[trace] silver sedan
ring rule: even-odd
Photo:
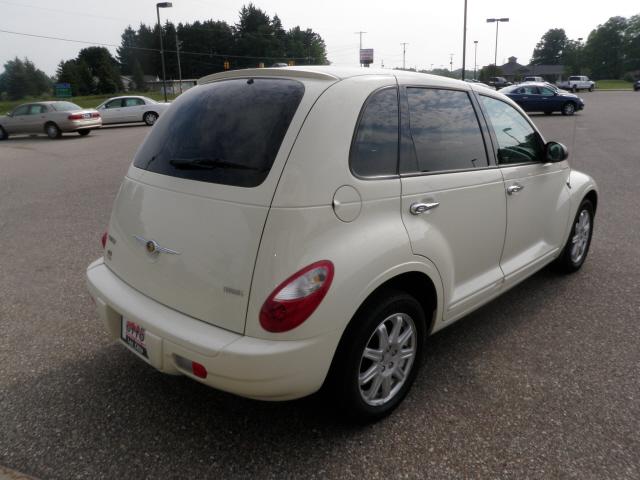
[[[59,138],[63,133],[76,132],[83,136],[88,135],[92,129],[101,128],[102,120],[98,111],[94,109],[85,109],[73,103],[66,101],[47,101],[24,104],[17,107],[11,112],[0,117],[0,140],[6,139],[11,134],[18,134],[22,133],[29,134],[45,133],[52,139]]]
[[[161,103],[144,96],[122,96],[108,99],[97,107],[103,119],[103,124],[114,124],[138,122],[143,122],[150,126],[154,124],[160,115],[169,107],[170,103]]]

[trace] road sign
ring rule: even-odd
[[[70,83],[57,83],[53,85],[54,93],[55,98],[67,98],[72,97],[72,91]]]
[[[374,61],[374,50],[372,49],[360,49],[360,63],[363,64],[372,64]]]

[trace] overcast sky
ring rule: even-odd
[[[449,67],[450,52],[454,54],[452,67],[459,68],[462,63],[463,0],[427,1],[368,1],[328,0],[309,2],[289,0],[256,0],[254,4],[272,16],[277,13],[286,29],[296,26],[312,29],[323,37],[326,42],[329,60],[336,65],[358,65],[358,37],[354,31],[368,31],[363,37],[363,48],[375,48],[375,66],[395,67],[402,66],[402,42],[406,42],[406,67],[426,68]],[[510,56],[517,56],[519,63],[527,64],[535,45],[548,29],[562,27],[570,38],[587,37],[591,30],[612,16],[630,16],[640,13],[640,4],[635,0],[611,0],[597,3],[597,9],[589,2],[564,2],[556,0],[538,0],[534,2],[486,0],[468,0],[467,68],[472,69],[474,61],[474,40],[478,40],[478,66],[493,63],[495,43],[495,24],[486,24],[487,17],[509,17],[511,22],[499,24],[498,64],[503,63]],[[155,0],[0,0],[0,30],[4,30],[109,44],[119,44],[121,33],[127,25],[137,26],[140,22],[152,24],[156,21]],[[60,59],[74,58],[85,45],[0,33],[0,64],[16,56],[27,57],[48,74],[53,74]],[[242,0],[173,0],[173,8],[161,10],[162,18],[178,23],[209,19],[223,20],[233,25],[237,22]]]

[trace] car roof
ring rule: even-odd
[[[330,80],[337,81],[355,77],[378,76],[384,76],[395,77],[399,83],[407,84],[414,83],[427,84],[432,83],[439,86],[450,86],[470,90],[470,84],[456,79],[417,72],[376,68],[317,66],[297,66],[295,67],[260,68],[234,70],[217,73],[203,77],[198,80],[198,84],[204,84],[224,79],[245,77],[250,76],[263,77],[267,76],[297,78],[304,78],[320,80]]]

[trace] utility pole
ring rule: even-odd
[[[175,39],[177,58],[177,62],[179,77],[179,87],[180,95],[182,92],[182,76],[181,72],[180,53],[180,44],[177,33],[177,27],[175,30]]]
[[[453,68],[453,58],[454,54],[452,53],[448,54],[450,55],[450,72],[452,72]]]
[[[401,44],[403,48],[403,70],[405,69],[406,63],[406,46],[409,43],[403,42]]]
[[[162,26],[160,22],[160,18],[159,11],[160,8],[172,8],[172,2],[162,2],[156,4],[157,12],[157,16],[158,26],[160,41],[160,51],[162,68],[163,82],[164,101],[167,102],[166,79],[166,75],[164,58],[163,37],[163,33]]]
[[[474,57],[474,80],[477,80],[477,73],[476,75],[477,67],[477,52],[478,40],[474,41],[475,48]]]
[[[463,37],[463,41],[462,74],[461,78],[464,82],[465,78],[466,58],[466,45],[467,23],[467,0],[464,0],[464,18]]]
[[[359,35],[359,40],[360,38],[359,45],[359,49],[358,56],[361,68],[363,64],[360,61],[360,56],[362,48],[362,35],[367,33],[369,32],[359,31],[358,32],[354,32],[354,33]]]

